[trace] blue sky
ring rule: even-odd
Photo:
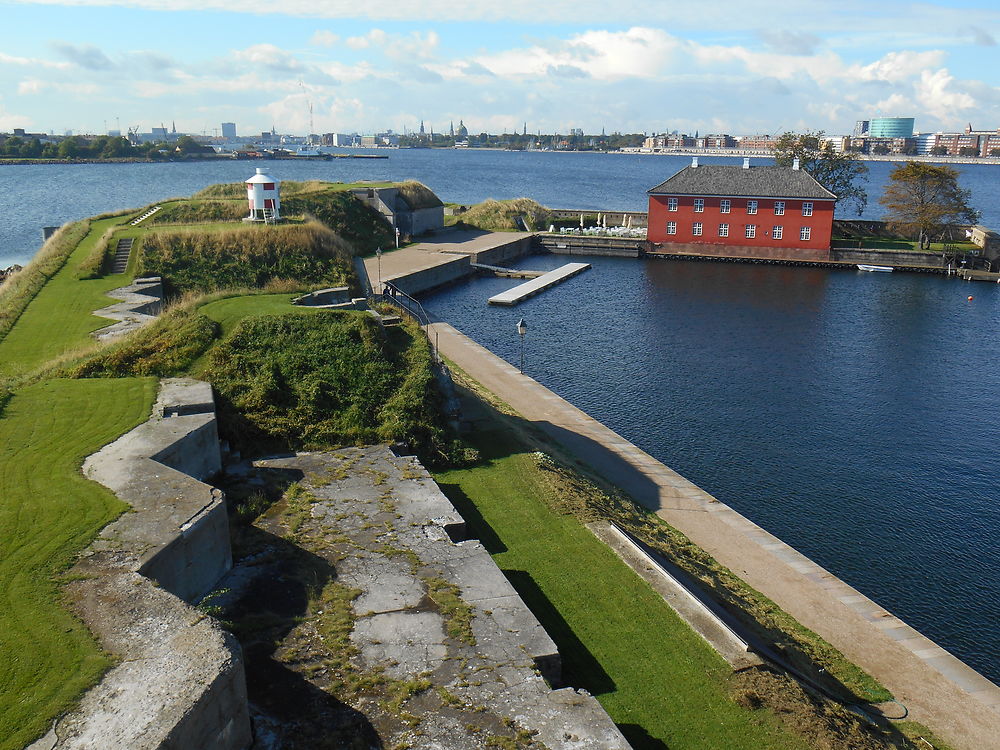
[[[440,131],[462,119],[473,132],[519,129],[566,132],[571,128],[631,132],[674,130],[744,134],[804,129],[849,133],[855,120],[879,115],[915,117],[918,130],[1000,127],[1000,13],[995,2],[818,2],[814,0],[683,2],[672,0],[492,0],[397,0],[375,9],[353,0],[242,0],[236,13],[230,0],[35,0],[0,4],[5,33],[0,38],[0,132],[17,126],[45,132],[101,132],[105,128],[177,124],[180,131],[212,134],[222,121],[235,121],[240,132],[307,132],[311,103],[316,132],[369,132],[375,129],[417,129],[421,120]]]

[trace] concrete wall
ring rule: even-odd
[[[320,289],[294,299],[292,303],[296,305],[311,306],[320,306],[342,304],[351,302],[351,295],[347,286],[331,288]]]
[[[669,243],[653,245],[652,250],[677,255],[691,255],[705,257],[744,258],[779,260],[798,260],[823,262],[831,259],[830,250],[820,249],[769,247],[732,245],[719,245],[704,243]]]
[[[489,265],[501,265],[505,262],[522,257],[533,252],[533,236],[521,236],[509,242],[489,249],[474,253],[470,256],[471,262]]]
[[[400,210],[397,215],[398,227],[402,233],[414,236],[421,235],[429,231],[435,231],[441,229],[444,225],[444,206],[440,206],[409,211]],[[397,204],[403,204],[403,200],[399,200]]]
[[[470,256],[464,255],[456,255],[454,259],[428,268],[398,275],[394,277],[386,277],[383,281],[388,281],[407,294],[412,296],[437,287],[456,281],[472,274],[473,270],[470,264]]]
[[[830,259],[847,262],[869,264],[943,267],[941,254],[871,249],[849,249],[833,248],[830,253]]]
[[[77,579],[67,586],[67,594],[81,618],[118,662],[82,699],[78,707],[57,720],[50,733],[31,746],[31,750],[125,748],[132,750],[242,750],[250,745],[251,737],[242,653],[234,637],[191,605],[207,592],[231,566],[228,520],[222,493],[201,481],[222,469],[210,384],[188,379],[164,379],[152,418],[87,459],[83,467],[87,476],[112,490],[133,509],[105,528],[73,569]]]

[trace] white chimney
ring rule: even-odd
[[[744,169],[749,169],[750,167],[750,158],[748,157],[744,157],[743,166]]]
[[[698,159],[697,155],[692,157],[692,162],[691,167],[693,168],[697,168],[698,166]]]
[[[792,170],[799,170],[800,168],[800,161],[798,157],[793,158]]]

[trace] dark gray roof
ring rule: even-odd
[[[739,197],[824,199],[835,200],[837,196],[826,189],[805,171],[775,166],[752,166],[747,168],[737,165],[701,165],[697,167],[687,166],[659,185],[649,190],[649,194],[730,196]]]

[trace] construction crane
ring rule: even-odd
[[[313,104],[308,95],[308,91],[300,79],[298,83],[306,97],[309,115],[309,131],[307,134],[307,138],[313,134],[315,130],[313,116]]]

